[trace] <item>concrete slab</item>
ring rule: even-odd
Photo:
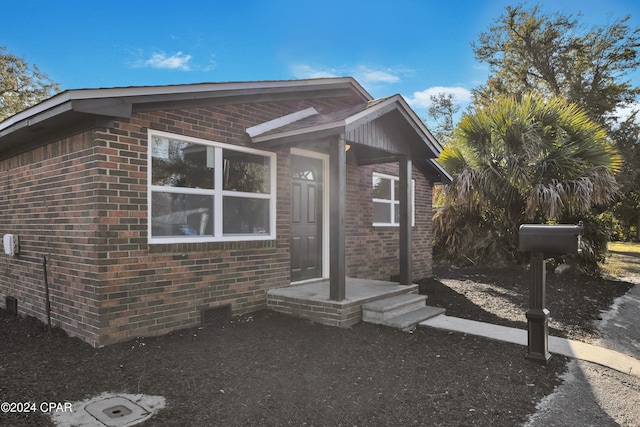
[[[143,421],[149,415],[149,411],[122,396],[114,396],[103,399],[101,399],[86,405],[84,409],[101,423],[108,427],[120,427],[130,425],[134,423]]]
[[[387,320],[382,324],[395,328],[403,330],[412,329],[422,321],[443,314],[446,309],[430,306],[426,306]]]
[[[427,299],[425,295],[413,294],[403,294],[368,303],[362,306],[364,308],[373,311],[379,311],[379,312],[392,310],[399,307],[417,302],[423,305]]]
[[[418,294],[418,285],[403,286],[395,282],[350,278],[346,278],[346,294],[344,299],[339,301],[330,299],[330,280],[321,280],[274,289],[267,291],[267,308],[279,312],[306,319],[326,325],[342,327],[350,327],[362,321],[362,305],[372,301],[401,294],[409,293]]]
[[[272,289],[268,291],[268,295],[281,296],[303,300],[316,301],[326,301],[338,304],[349,304],[359,301],[367,301],[373,298],[381,297],[395,291],[417,292],[418,285],[400,285],[396,282],[353,278],[347,278],[345,289],[345,300],[339,301],[330,300],[329,296],[330,284],[328,279],[324,279],[285,287]]]
[[[161,396],[153,396],[138,394],[125,394],[103,393],[98,396],[73,403],[70,411],[53,412],[51,416],[53,423],[58,427],[90,426],[101,427],[130,427],[143,422],[149,419],[165,406],[165,399]]]
[[[366,322],[375,323],[384,323],[390,319],[425,307],[426,296],[417,294],[403,294],[370,302],[362,305],[362,320]]]
[[[549,336],[549,352],[555,353],[605,366],[634,377],[640,377],[640,360],[607,348],[592,345],[572,340],[551,336]],[[428,327],[476,335],[526,346],[528,342],[527,331],[498,325],[441,315],[422,322],[418,325]]]

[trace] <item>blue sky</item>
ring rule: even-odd
[[[72,0],[10,1],[0,2],[0,46],[36,65],[64,89],[257,80],[272,80],[353,75],[375,98],[401,93],[421,117],[426,117],[429,93],[452,92],[463,105],[468,99],[469,90],[486,81],[487,66],[475,62],[470,43],[515,1],[491,0],[396,0],[392,1],[308,0],[169,1],[161,0]],[[547,12],[583,13],[582,21],[589,26],[607,24],[631,14],[633,27],[640,27],[640,2],[636,0],[543,0],[524,3],[529,6],[538,4]],[[630,77],[640,86],[640,72]]]

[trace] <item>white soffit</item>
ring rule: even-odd
[[[252,138],[274,129],[276,129],[295,122],[310,116],[318,114],[315,108],[311,107],[306,109],[274,119],[246,129],[247,134]]]

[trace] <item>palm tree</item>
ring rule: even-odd
[[[490,254],[477,250],[498,245],[513,253],[516,248],[518,226],[524,222],[547,222],[588,212],[596,205],[606,205],[612,201],[617,191],[617,186],[614,176],[621,166],[621,160],[603,128],[591,120],[577,105],[568,103],[559,98],[546,99],[533,94],[517,98],[507,97],[498,99],[490,105],[464,116],[457,127],[452,143],[443,150],[439,161],[455,178],[445,190],[445,208],[436,214],[434,225],[436,234],[441,233],[442,244],[453,244],[452,236],[457,235],[458,243],[477,251],[471,256],[479,258]],[[481,236],[468,237],[460,242],[460,229],[468,226],[470,215],[478,222],[476,228],[484,229]],[[457,219],[465,215],[467,223],[462,224]],[[492,243],[481,243],[482,239],[495,239]]]

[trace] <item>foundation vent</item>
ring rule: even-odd
[[[16,315],[18,314],[17,299],[14,297],[10,296],[6,296],[5,300],[7,312],[11,314]]]
[[[220,326],[226,323],[231,317],[231,305],[225,305],[221,306],[208,308],[201,310],[201,327],[214,326]]]

